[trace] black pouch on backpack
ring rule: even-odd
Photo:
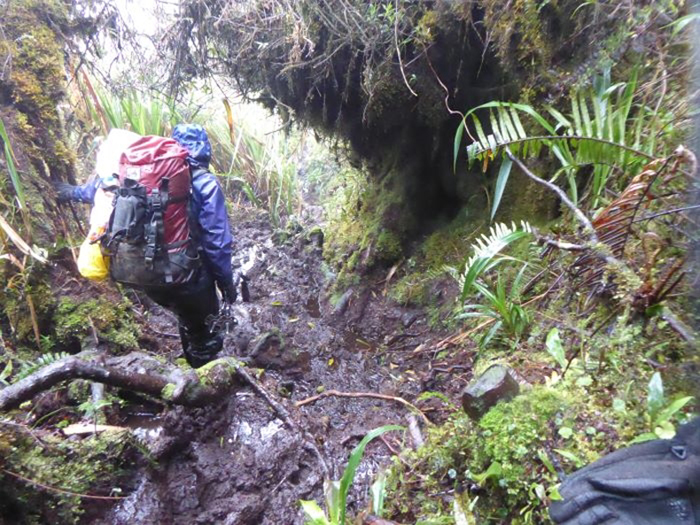
[[[124,187],[119,189],[112,216],[110,227],[112,233],[112,237],[120,242],[136,243],[144,241],[144,224],[148,209],[148,200],[146,188],[139,185],[128,187]]]
[[[556,524],[571,525],[700,525],[700,417],[680,427],[676,436],[670,440],[656,440],[631,446],[612,453],[569,476],[562,484],[559,490],[563,500],[552,503],[549,510],[551,517]]]

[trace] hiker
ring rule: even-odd
[[[214,359],[223,346],[223,337],[210,321],[220,312],[216,286],[220,291],[226,308],[235,301],[237,295],[232,273],[232,239],[222,190],[216,178],[208,169],[211,156],[211,148],[205,129],[198,125],[178,124],[173,131],[173,140],[156,137],[140,137],[125,150],[120,162],[121,187],[113,188],[119,192],[110,224],[111,232],[101,243],[110,256],[110,275],[115,281],[143,290],[152,300],[176,314],[183,351],[188,363],[195,369]],[[140,224],[140,243],[134,244],[129,237],[135,216],[146,213],[138,208],[139,191],[144,187],[137,183],[131,184],[129,171],[139,168],[129,163],[150,162],[154,163],[170,161],[172,173],[160,179],[158,187],[151,188],[148,196],[143,192],[143,209],[155,209],[151,223]],[[81,186],[74,186],[62,183],[56,185],[59,202],[75,201],[92,202],[103,181],[100,177]],[[190,168],[182,172],[180,155],[185,156]],[[169,244],[156,246],[157,242],[165,242]]]

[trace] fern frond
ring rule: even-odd
[[[62,359],[70,357],[70,353],[62,352],[52,353],[43,354],[33,361],[23,363],[16,377],[16,382],[27,377],[42,368],[52,364]]]
[[[497,223],[493,225],[487,234],[483,234],[474,241],[472,245],[473,254],[465,263],[463,271],[459,271],[451,266],[444,269],[456,280],[460,287],[462,301],[466,298],[479,277],[502,262],[511,258],[505,256],[496,258],[499,253],[510,244],[533,233],[533,229],[529,223],[522,221],[519,228],[514,222],[510,226],[504,223]]]
[[[647,115],[641,109],[635,119],[631,117],[638,75],[635,69],[628,82],[611,85],[609,70],[596,79],[591,89],[573,91],[570,95],[570,115],[566,115],[552,107],[546,107],[547,117],[526,104],[495,101],[476,107],[467,112],[455,137],[455,156],[464,132],[468,133],[473,142],[467,146],[467,159],[470,166],[477,161],[488,167],[488,160],[498,157],[505,158],[506,150],[521,157],[538,157],[544,148],[559,160],[568,177],[572,200],[577,203],[575,176],[578,168],[587,165],[594,165],[594,179],[592,183],[592,206],[595,207],[615,166],[622,168],[632,176],[639,172],[644,164],[654,158],[655,136],[642,137],[642,129],[658,120],[655,114]],[[486,132],[476,113],[488,110],[490,134]],[[520,118],[521,114],[530,121],[527,134]],[[470,123],[476,129],[476,138],[467,130]],[[498,199],[494,199],[493,215],[497,209]],[[507,176],[499,175],[499,181],[507,180]]]

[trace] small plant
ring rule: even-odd
[[[517,340],[524,334],[531,322],[530,316],[520,303],[520,294],[522,286],[524,271],[528,265],[523,265],[508,290],[500,273],[496,281],[495,289],[491,289],[485,285],[478,282],[474,282],[474,286],[479,292],[481,297],[485,300],[486,304],[470,304],[464,305],[465,312],[459,315],[458,318],[483,317],[494,319],[495,323],[480,341],[480,347],[485,346],[499,330],[503,329],[507,335]]]
[[[103,407],[104,408],[112,406],[112,401],[107,400],[103,399],[95,401],[91,399],[82,403],[78,406],[78,410],[84,414],[85,419],[94,421],[97,425],[97,421],[102,412]]]
[[[354,480],[355,473],[364,453],[366,446],[374,439],[387,432],[397,430],[403,430],[403,427],[396,425],[386,425],[370,431],[352,451],[342,477],[339,481],[325,481],[324,488],[326,499],[326,513],[321,508],[317,502],[304,500],[299,501],[306,516],[306,525],[346,525],[346,507],[348,492]],[[375,502],[379,501],[378,497]]]
[[[42,368],[58,362],[62,359],[70,357],[70,353],[62,352],[56,353],[49,353],[41,355],[35,360],[31,362],[27,362],[23,363],[14,381],[18,381],[27,377]]]
[[[491,227],[488,234],[476,239],[472,245],[473,255],[465,262],[463,271],[459,271],[453,267],[446,267],[446,271],[458,282],[461,290],[460,298],[463,302],[472,290],[475,282],[485,273],[504,262],[518,260],[511,257],[499,255],[501,251],[511,244],[532,234],[534,229],[526,222],[522,221],[519,229],[513,222],[510,226],[503,223],[498,223]]]
[[[547,335],[545,344],[548,354],[553,357],[562,370],[566,369],[567,361],[564,349],[560,337],[558,328],[555,327],[550,330]]]
[[[679,398],[669,403],[665,396],[663,382],[659,372],[654,372],[648,386],[647,403],[647,419],[652,431],[641,434],[632,441],[635,443],[642,442],[654,439],[670,439],[674,437],[676,432],[673,420],[675,415],[679,413],[684,407],[693,400],[693,396],[687,396]]]
[[[532,234],[532,227],[523,221],[519,229],[514,223],[510,226],[498,223],[490,229],[489,234],[477,239],[473,245],[473,254],[465,263],[463,272],[451,267],[445,268],[458,283],[461,289],[460,300],[464,302],[472,291],[476,290],[483,299],[484,303],[470,303],[463,306],[463,312],[457,318],[484,317],[493,319],[495,322],[480,341],[480,346],[485,346],[501,328],[511,337],[518,340],[527,329],[531,321],[527,312],[520,303],[520,299],[525,271],[528,264],[516,258],[500,254],[507,246]],[[494,287],[489,286],[483,279],[485,274],[503,262],[519,262],[524,264],[508,288],[504,279],[499,273]]]

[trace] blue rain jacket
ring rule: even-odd
[[[172,138],[191,153],[187,158],[192,168],[192,199],[194,216],[198,218],[200,229],[200,246],[206,265],[222,288],[232,281],[232,251],[233,239],[230,229],[223,192],[217,178],[208,170],[211,154],[211,147],[205,130],[201,126],[192,124],[180,124],[175,127]],[[99,176],[73,190],[73,200],[92,204],[97,190],[102,182]]]
[[[233,239],[230,229],[223,192],[217,178],[208,170],[211,157],[211,146],[204,127],[194,124],[178,124],[173,131],[172,138],[185,148],[190,154],[187,158],[192,168],[192,183],[193,209],[200,226],[200,242],[205,261],[217,282],[223,287],[232,282],[232,251]]]
[[[91,204],[94,202],[94,197],[101,183],[101,179],[95,176],[92,180],[80,186],[74,187],[72,191],[72,199],[81,202]]]

